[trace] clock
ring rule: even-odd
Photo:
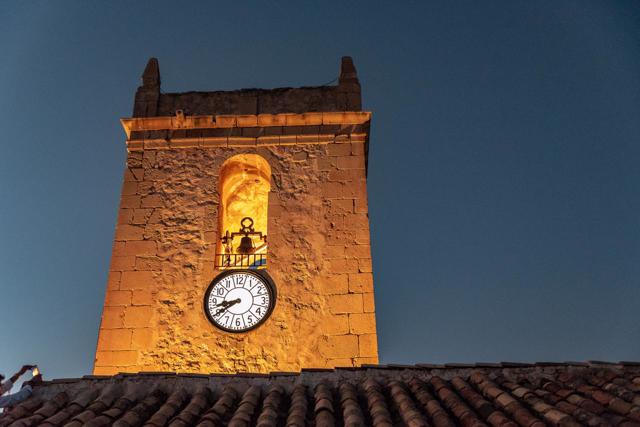
[[[276,296],[276,289],[272,279],[265,270],[228,270],[217,276],[211,283],[205,292],[204,301],[204,310],[207,317],[212,324],[223,331],[236,333],[245,332],[255,328],[264,322],[274,309]]]

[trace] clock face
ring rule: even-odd
[[[205,313],[214,326],[229,332],[245,332],[256,327],[268,318],[274,307],[276,294],[274,285],[267,273],[263,271],[241,270],[231,270],[221,274],[214,279],[205,293],[204,304]]]

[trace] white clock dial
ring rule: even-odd
[[[275,301],[275,288],[272,284],[270,278],[264,272],[246,271],[228,271],[218,276],[211,284],[205,295],[205,311],[210,321],[220,329],[231,332],[243,332],[254,328],[264,321],[272,311]]]

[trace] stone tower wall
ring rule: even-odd
[[[365,112],[323,112],[300,114],[189,116],[180,111],[174,117],[147,117],[122,120],[127,132],[128,156],[94,368],[94,374],[146,371],[208,372],[242,372],[297,371],[301,369],[359,365],[378,362],[365,168],[370,114]],[[243,334],[225,333],[210,325],[203,311],[203,293],[218,272],[213,264],[218,238],[218,181],[221,164],[231,156],[245,153],[258,154],[269,162],[272,172],[268,211],[268,271],[279,289],[275,310],[269,319],[258,328]]]

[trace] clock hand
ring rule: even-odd
[[[241,302],[240,298],[235,300],[227,301],[223,301],[219,304],[216,305],[216,307],[222,307],[227,308],[234,304]]]
[[[235,304],[242,302],[240,301],[242,300],[238,298],[238,299],[230,301],[224,301],[216,306],[221,306],[223,307],[218,310],[217,310],[214,316],[214,317],[219,315]]]

